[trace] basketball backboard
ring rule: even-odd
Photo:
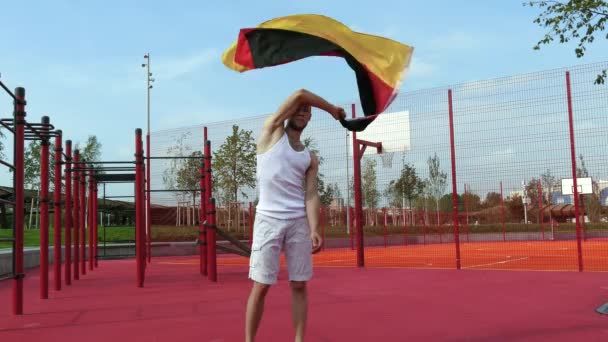
[[[578,194],[592,194],[593,192],[592,180],[589,176],[588,178],[577,178],[577,182]],[[562,195],[574,195],[574,185],[573,178],[566,178],[562,180]]]
[[[357,139],[372,142],[382,142],[382,152],[387,158],[396,152],[402,152],[411,150],[411,138],[409,111],[402,111],[380,114],[363,132],[357,132]],[[352,138],[348,138],[348,145],[349,157],[353,156]],[[377,154],[376,149],[367,149],[366,154],[370,153]]]

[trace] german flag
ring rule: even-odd
[[[361,131],[389,106],[394,99],[407,72],[414,48],[383,37],[355,32],[336,20],[322,15],[304,14],[276,18],[261,24],[257,27],[241,29],[237,40],[222,56],[222,61],[228,68],[241,72],[284,64],[313,56],[329,56],[342,57],[355,72],[363,111],[365,117],[354,120],[344,120],[341,125],[350,130]]]

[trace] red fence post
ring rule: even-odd
[[[15,195],[15,209],[13,218],[14,230],[14,268],[13,291],[13,314],[18,315],[23,315],[23,288],[24,266],[24,253],[23,249],[24,241],[24,135],[25,107],[25,89],[21,87],[15,88],[14,114],[14,162],[15,172],[13,180]]]
[[[574,130],[573,117],[573,113],[571,93],[570,73],[567,70],[566,75],[567,99],[569,122],[570,145],[572,173],[574,193],[575,216],[576,224],[577,250],[578,264],[579,272],[583,272],[582,246],[581,241],[580,206],[579,201],[579,197],[577,181],[576,159]]]
[[[49,276],[48,272],[49,260],[49,211],[48,207],[49,193],[49,140],[46,138],[42,138],[40,145],[40,200],[39,204],[40,214],[40,291],[40,299],[48,299],[48,280]],[[42,120],[43,127],[50,125],[49,117],[43,115]]]
[[[80,270],[82,275],[86,275],[86,233],[87,235],[85,219],[87,212],[86,199],[85,195],[86,189],[86,175],[84,170],[80,170],[79,173],[80,184],[79,189],[79,194],[80,208],[79,215],[80,237],[80,263],[81,267]],[[86,165],[83,160],[79,165],[80,169],[85,169]]]
[[[94,240],[93,238],[94,244],[94,267],[97,268],[98,266],[98,184],[96,180],[93,185],[93,193],[94,191],[93,200],[93,222]]]
[[[73,201],[74,205],[73,216],[74,240],[73,242],[74,254],[73,266],[74,268],[74,279],[79,281],[79,263],[80,255],[79,251],[80,225],[79,215],[80,207],[79,195],[80,177],[80,172],[76,169],[79,169],[80,165],[79,161],[80,155],[78,148],[74,152],[74,160],[73,164],[75,171],[73,171]]]
[[[403,213],[404,221],[403,219],[404,237],[404,245],[406,245],[408,244],[407,237],[407,211],[404,207],[403,209]],[[415,226],[415,221],[414,224]]]
[[[354,175],[355,219],[354,218],[357,241],[357,267],[364,267],[364,253],[363,230],[362,198],[361,193],[361,167],[360,162],[362,157],[360,151],[359,145],[357,141],[357,134],[353,130],[352,134],[353,144],[353,156],[354,166],[353,171]],[[356,118],[355,109],[355,104],[352,104],[351,108],[352,112],[352,117]]]
[[[209,207],[207,209],[207,218],[209,226],[207,227],[206,236],[208,245],[207,246],[208,277],[211,281],[216,282],[217,278],[216,233],[215,229],[216,221],[216,213],[215,200],[212,196],[213,183],[212,176],[212,164],[211,143],[209,140],[205,140],[205,163],[207,190],[208,188],[207,195]]]
[[[545,239],[544,218],[543,215],[543,203],[542,199],[543,195],[542,188],[541,180],[539,180],[538,183],[538,188],[539,208],[539,222],[541,226],[542,238],[543,242]]]
[[[254,223],[253,217],[254,213],[253,212],[253,203],[251,202],[249,202],[249,226],[250,248],[252,247],[253,239],[253,221]]]
[[[502,179],[500,182],[500,186],[501,206],[501,216],[502,226],[503,238],[503,242],[506,242],[506,238],[505,219],[505,214],[504,201],[503,192]]]
[[[147,262],[150,263],[151,261],[151,197],[151,175],[150,144],[150,135],[149,130],[146,136],[146,157],[147,155],[146,164],[146,177],[145,181],[146,189],[145,193],[146,215],[146,232]]]
[[[72,168],[71,164],[72,162],[72,144],[71,140],[66,140],[66,144],[65,181],[66,186],[65,191],[65,239],[64,243],[65,247],[65,281],[66,285],[71,285],[72,272],[71,271],[72,239],[72,220],[73,216],[72,209]]]
[[[385,206],[383,209],[383,227],[384,243],[385,249],[387,246],[387,209]]]
[[[349,234],[351,245],[351,250],[353,250],[355,249],[354,244],[354,219],[354,212],[353,208],[349,206],[348,208],[348,212],[351,219],[350,218],[349,227]]]
[[[89,190],[88,196],[89,200],[88,201],[88,228],[89,234],[88,239],[89,251],[89,270],[93,271],[94,265],[94,235],[95,237],[94,228],[94,223],[93,225],[94,217],[94,190],[93,192],[94,182],[93,171],[88,171],[89,177],[88,192]]]
[[[458,209],[458,198],[456,178],[456,159],[455,154],[454,131],[453,111],[452,98],[452,91],[450,88],[448,91],[448,105],[449,113],[450,135],[451,157],[452,184],[453,200],[453,215],[454,233],[454,237],[456,252],[456,268],[461,269],[460,248],[459,234]]]
[[[200,194],[200,202],[199,225],[199,268],[200,274],[206,276],[208,275],[207,264],[207,243],[205,222],[206,220],[207,192],[208,191],[205,176],[205,160],[206,156],[205,147],[205,143],[207,140],[207,127],[204,127],[203,148],[203,158],[201,161],[199,172],[201,193]]]
[[[322,233],[322,241],[323,241],[321,249],[324,250],[325,248],[325,208],[324,206],[320,206],[320,222]]]
[[[61,166],[63,149],[62,146],[62,132],[57,129],[54,145],[54,191],[53,195],[54,213],[54,222],[53,226],[54,232],[54,288],[57,292],[61,290],[62,278],[61,270],[62,258],[62,241],[61,237],[62,231],[62,207],[61,203],[62,185],[61,181],[62,177],[62,168]]]
[[[135,205],[136,243],[135,249],[136,251],[136,287],[143,288],[143,265],[144,257],[142,251],[142,233],[145,226],[141,219],[142,217],[142,189],[144,178],[142,166],[143,162],[142,157],[143,152],[141,143],[142,131],[139,127],[135,132]]]

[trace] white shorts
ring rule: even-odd
[[[280,256],[282,249],[284,252],[290,281],[307,281],[311,279],[313,274],[312,263],[312,242],[310,236],[310,228],[306,217],[294,219],[276,219],[257,213],[255,218],[251,257],[250,262],[249,278],[257,282],[269,285],[276,284],[280,268]]]

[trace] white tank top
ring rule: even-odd
[[[306,216],[305,203],[305,174],[311,162],[310,154],[307,148],[302,151],[296,151],[290,145],[287,134],[285,132],[278,142],[267,151],[257,155],[257,170],[256,174],[259,190],[259,200],[256,210],[260,214],[279,219],[287,219],[300,218]]]

